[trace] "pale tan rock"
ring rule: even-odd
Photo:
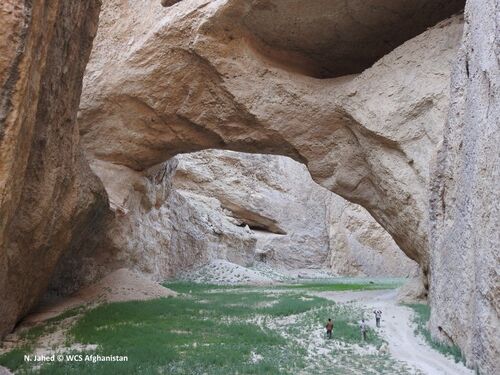
[[[106,229],[106,235],[96,253],[80,258],[71,256],[54,287],[70,292],[80,284],[87,284],[116,268],[127,267],[143,273],[156,280],[177,276],[184,271],[206,263],[213,259],[222,259],[246,267],[259,260],[279,268],[331,268],[337,275],[406,276],[417,266],[400,251],[390,237],[362,208],[349,203],[313,182],[305,166],[285,157],[266,155],[256,155],[214,150],[179,156],[168,162],[151,168],[145,172],[137,172],[126,167],[96,160],[92,164],[92,168],[105,184],[114,214]],[[335,230],[350,240],[344,243],[333,240]],[[330,209],[334,201],[342,209],[342,213]],[[348,210],[354,210],[358,215],[344,215]]]
[[[212,199],[198,197],[194,200],[172,188],[172,177],[176,169],[177,161],[173,160],[153,167],[143,172],[134,171],[126,167],[104,162],[92,161],[92,168],[103,181],[110,198],[110,205],[113,212],[106,225],[104,237],[95,251],[77,254],[65,258],[52,287],[60,292],[71,293],[83,285],[87,285],[117,269],[125,267],[141,273],[154,280],[161,281],[174,276],[185,270],[204,263],[214,258],[222,258],[243,265],[250,265],[253,261],[256,240],[246,228],[239,227],[233,219],[225,215],[219,201]]]
[[[404,43],[361,74],[327,79],[316,79],[318,75],[304,70],[303,58],[314,48],[319,66],[333,54],[322,46],[302,45],[305,39],[291,27],[273,28],[274,17],[264,17],[265,9],[283,6],[279,1],[249,2],[240,0],[222,1],[185,0],[168,9],[155,2],[126,3],[118,0],[105,1],[100,30],[86,76],[80,116],[83,141],[89,157],[119,164],[141,171],[182,152],[213,148],[288,155],[306,164],[315,181],[344,197],[365,207],[392,236],[407,255],[420,263],[426,272],[428,263],[427,210],[428,162],[438,141],[447,108],[450,63],[456,51],[462,28],[460,17],[455,17]],[[391,43],[406,33],[404,40],[424,30],[423,20],[431,21],[424,12],[411,19],[402,16],[385,23],[382,17],[371,17],[362,6],[354,6],[354,12],[371,26],[356,37],[368,42],[382,28],[390,35],[398,35]],[[324,26],[314,24],[317,17],[306,15],[297,4],[284,17],[286,23],[299,18],[303,29],[310,28],[317,41],[326,38]],[[447,17],[460,7],[460,2],[432,2],[436,8],[431,11],[435,21]],[[333,22],[344,10],[345,2],[335,2],[321,8],[325,22]],[[345,28],[328,42],[333,43],[349,34],[345,30],[360,29],[358,20],[342,17]],[[360,57],[360,67],[367,67],[386,52],[376,47],[370,58]],[[358,45],[348,38],[345,47],[356,48],[345,52],[355,58]],[[329,65],[327,76],[333,75],[345,68]],[[282,50],[280,46],[286,39],[294,52]],[[393,10],[397,13],[402,10],[392,3]],[[283,35],[275,42],[272,35]]]
[[[83,245],[90,246],[97,235],[101,217],[107,206],[107,198],[100,182],[92,173],[80,150],[78,129],[75,125],[76,114],[79,103],[83,74],[97,27],[100,2],[92,0],[74,2],[20,1],[5,0],[0,3],[0,21],[2,28],[0,39],[0,298],[0,337],[10,331],[18,319],[28,312],[45,291],[61,254],[78,249]]]
[[[418,265],[404,254],[391,237],[370,215],[367,211],[360,206],[349,202],[342,198],[332,194],[328,208],[330,217],[329,242],[330,251],[329,258],[330,267],[336,274],[348,276],[396,277],[415,277],[418,273]]]
[[[278,267],[295,268],[331,268],[334,273],[341,275],[380,276],[407,276],[415,274],[417,267],[397,246],[387,232],[361,207],[348,202],[314,183],[305,167],[289,158],[269,155],[259,155],[210,150],[176,157],[179,162],[173,178],[173,187],[196,207],[201,196],[216,199],[225,210],[219,213],[235,219],[235,225],[248,226],[251,233],[257,240],[255,250],[256,258]]]
[[[217,200],[224,210],[221,214],[232,218],[235,225],[249,228],[252,237],[256,239],[255,251],[268,263],[289,268],[324,267],[329,253],[329,218],[327,214],[331,193],[313,182],[304,166],[288,158],[269,155],[260,155],[211,150],[175,157],[179,162],[173,180],[173,187],[182,194],[195,205],[197,197],[208,197]]]
[[[451,90],[451,105],[445,130],[443,143],[437,158],[431,194],[431,224],[430,228],[431,250],[431,286],[430,293],[431,315],[430,326],[435,337],[456,343],[465,355],[468,365],[477,369],[479,374],[500,374],[500,342],[499,337],[500,317],[500,253],[500,156],[499,152],[500,136],[500,20],[498,16],[500,4],[497,0],[485,1],[470,0],[465,9],[466,23],[463,43],[453,70]]]
[[[428,304],[428,290],[424,286],[422,280],[421,281],[422,275],[416,276],[407,281],[403,286],[399,288],[398,292],[397,299],[399,303],[421,303]]]
[[[29,326],[38,323],[43,322],[58,316],[66,311],[79,307],[92,308],[99,304],[116,302],[133,301],[140,301],[177,296],[177,293],[137,273],[125,268],[122,268],[112,272],[103,278],[93,284],[81,289],[67,297],[59,298],[54,301],[48,300],[38,306],[22,321],[22,325]]]

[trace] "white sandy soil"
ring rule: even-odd
[[[109,302],[119,302],[133,300],[145,300],[178,295],[177,293],[145,277],[130,270],[124,268],[113,272],[96,283],[80,290],[69,297],[59,300],[46,302],[39,305],[34,312],[27,316],[23,321],[24,324],[31,324],[44,321],[57,316],[63,312],[79,306],[92,305]]]
[[[398,305],[396,301],[397,290],[388,291],[333,292],[321,292],[316,295],[341,303],[354,302],[364,306],[371,311],[379,308],[382,312],[381,328],[375,328],[375,320],[372,315],[367,322],[372,328],[378,330],[379,334],[388,342],[389,351],[392,357],[407,364],[410,368],[428,375],[471,375],[475,373],[460,363],[455,363],[453,359],[448,357],[433,349],[427,344],[421,336],[414,336],[414,326],[412,322],[413,312],[409,307]]]

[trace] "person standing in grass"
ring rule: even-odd
[[[375,316],[376,322],[376,327],[379,328],[380,328],[380,324],[382,312],[381,310],[374,310],[373,312]]]
[[[326,328],[326,332],[328,339],[331,339],[332,336],[333,324],[332,320],[329,318],[327,323],[325,327]]]
[[[360,325],[359,324],[361,334],[363,341],[366,341],[367,337],[367,325],[364,319],[362,319]]]

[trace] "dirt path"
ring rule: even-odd
[[[412,316],[413,312],[410,308],[398,305],[396,301],[397,290],[388,291],[337,292],[327,292],[317,293],[317,295],[340,303],[355,302],[365,306],[370,310],[379,309],[383,311],[381,326],[378,330],[380,334],[389,344],[389,349],[392,357],[405,363],[413,369],[428,375],[474,375],[473,371],[434,350],[419,336],[414,336],[414,327],[412,323]],[[374,318],[370,315],[368,324],[376,330]]]

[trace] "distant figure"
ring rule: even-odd
[[[376,327],[380,328],[380,324],[382,312],[381,310],[374,310],[373,312],[375,316],[376,322]]]
[[[363,341],[366,341],[367,336],[366,338],[367,327],[366,323],[364,319],[362,319],[360,325],[359,325]]]
[[[333,325],[333,323],[331,319],[328,319],[328,321],[325,327],[326,329],[326,333],[328,338],[331,339],[332,335]]]

